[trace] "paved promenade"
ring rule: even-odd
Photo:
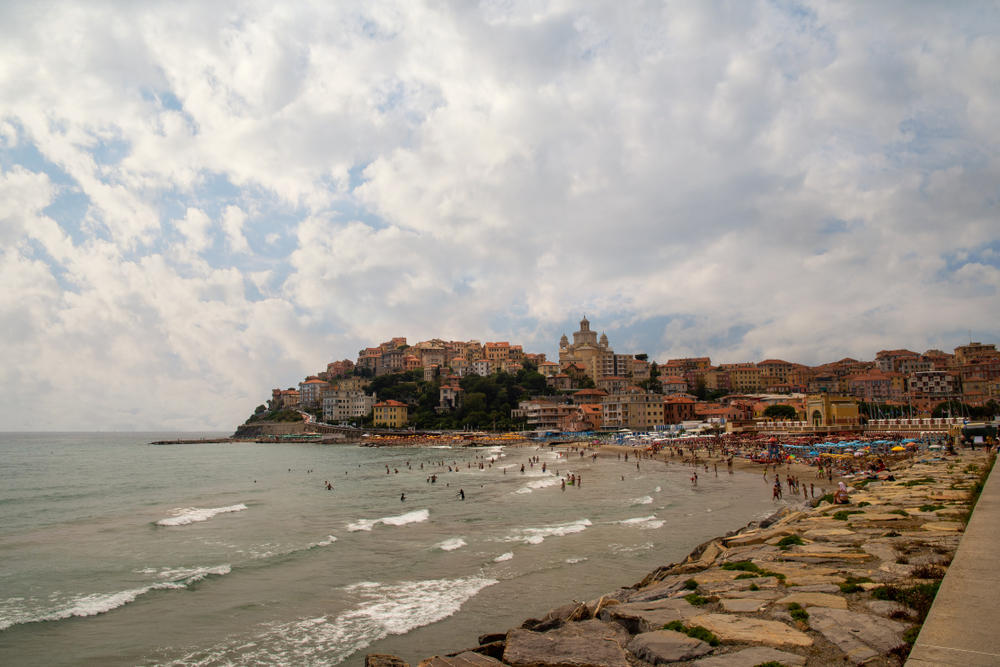
[[[906,664],[913,667],[959,665],[963,666],[1000,665],[1000,557],[1000,475],[995,468],[989,478],[928,616]]]

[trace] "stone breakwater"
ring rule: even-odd
[[[688,664],[709,667],[802,666],[843,664],[900,665],[905,659],[960,540],[969,508],[970,490],[988,463],[985,452],[968,451],[943,460],[919,461],[895,473],[895,481],[856,482],[847,505],[824,503],[783,509],[768,519],[700,545],[683,561],[657,569],[635,585],[586,602],[573,601],[505,632],[483,635],[475,648],[419,661],[419,667],[639,667],[663,664]],[[409,667],[395,655],[367,655],[366,665],[372,667]]]

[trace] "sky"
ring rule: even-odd
[[[1000,343],[1000,6],[995,2],[766,2],[390,1],[338,2],[4,2],[0,8],[0,430],[230,430],[279,388],[391,337],[505,340],[555,357],[559,338],[586,316],[619,353],[646,352],[652,360],[709,355],[715,363],[779,358],[812,365],[849,356],[869,360],[881,349],[951,349],[970,340]]]

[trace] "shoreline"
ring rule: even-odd
[[[778,465],[779,474],[798,476],[804,487],[815,485],[815,496],[781,508],[769,517],[697,545],[684,560],[658,567],[636,583],[589,601],[573,601],[505,632],[480,636],[478,647],[421,660],[420,667],[450,667],[456,665],[612,665],[623,667],[680,662],[708,667],[751,665],[772,661],[788,665],[862,664],[901,665],[928,611],[935,591],[958,547],[969,505],[969,489],[989,458],[984,450],[961,450],[954,456],[892,461],[895,480],[859,481],[837,476],[816,478],[816,468],[802,464]],[[643,452],[633,447],[580,442],[557,445],[604,458],[626,454],[691,467],[691,460]],[[819,500],[821,488],[830,493],[843,480],[851,490],[849,505],[833,505]],[[369,654],[365,665],[401,667],[407,663],[394,656]],[[733,470],[760,473],[762,464],[734,459]],[[698,465],[711,467],[725,459],[700,459]]]

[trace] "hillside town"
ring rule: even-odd
[[[573,432],[630,429],[644,431],[677,429],[695,424],[708,424],[731,431],[780,422],[783,428],[848,427],[888,420],[913,419],[965,420],[997,415],[1000,398],[1000,355],[995,344],[971,342],[948,351],[879,350],[871,361],[848,358],[813,366],[778,359],[714,364],[708,356],[651,361],[646,353],[616,353],[605,333],[598,334],[585,316],[571,339],[564,334],[559,341],[557,361],[504,340],[495,342],[428,340],[409,345],[403,336],[360,350],[357,359],[330,362],[325,370],[304,378],[297,387],[273,390],[267,406],[260,405],[250,421],[272,419],[279,414],[336,424],[395,428],[472,427],[544,432]]]

